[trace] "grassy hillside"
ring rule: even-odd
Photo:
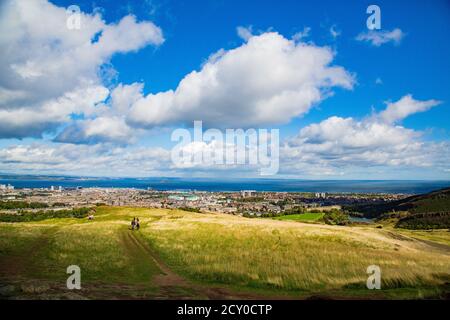
[[[450,211],[450,188],[447,188],[422,195],[414,196],[406,199],[400,202],[397,206],[397,211],[408,211],[412,213],[426,213],[443,212]]]
[[[52,219],[36,222],[0,223],[0,294],[5,297],[48,298],[146,298],[152,299],[171,298],[268,298],[278,297],[299,298],[318,297],[341,298],[345,297],[364,298],[403,298],[444,297],[448,292],[450,277],[450,247],[442,243],[415,239],[395,231],[365,227],[346,227],[310,224],[293,221],[279,221],[271,219],[251,219],[219,214],[205,214],[176,210],[102,207],[97,209],[95,220],[70,218]],[[82,290],[74,292],[65,289],[66,267],[72,264],[79,265],[82,271]],[[382,290],[369,290],[365,288],[367,267],[374,264],[382,268]],[[134,215],[141,219],[141,231],[129,231],[129,224]],[[449,237],[444,234],[439,234],[440,239]]]
[[[364,213],[366,217],[378,217],[386,213],[407,211],[411,213],[423,213],[446,212],[450,211],[450,188],[434,191],[426,194],[413,196],[403,199],[386,203],[359,205],[348,207],[345,208],[352,211],[356,211]]]
[[[441,229],[450,228],[450,212],[430,212],[428,213],[415,213],[399,219],[397,223],[396,222],[396,227],[416,230],[421,229]]]
[[[352,206],[345,208],[346,210],[363,213],[365,217],[374,218],[398,218],[398,227],[413,229],[450,228],[450,188],[434,191],[426,194],[413,196],[403,199],[387,203],[360,205]]]

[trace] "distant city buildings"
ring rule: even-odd
[[[398,200],[406,197],[408,195],[386,194],[344,193],[306,192],[257,192],[253,190],[245,190],[233,192],[181,191],[174,190],[166,191],[126,188],[87,188],[52,186],[45,188],[26,188],[16,189],[11,185],[1,184],[0,189],[0,201],[21,199],[20,201],[44,203],[48,205],[49,210],[61,210],[61,208],[72,208],[103,205],[114,206],[179,209],[190,208],[204,212],[215,212],[242,215],[258,216],[290,210],[296,207],[308,208],[327,207],[339,207],[359,203],[368,203]]]
[[[193,194],[176,194],[174,195],[169,195],[168,198],[169,200],[182,201],[198,201],[200,198],[197,196]]]
[[[315,198],[321,198],[325,199],[326,197],[326,193],[324,192],[320,192],[322,193],[317,192],[316,194],[315,192]]]
[[[242,190],[241,193],[242,197],[246,198],[247,197],[252,197],[256,192],[256,190]]]

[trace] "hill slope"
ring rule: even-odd
[[[406,211],[413,214],[420,213],[435,213],[450,212],[450,187],[425,194],[412,196],[407,198],[387,203],[360,205],[347,208],[350,209],[348,210],[362,212],[366,217],[377,218],[386,213],[393,212],[399,212]]]
[[[324,297],[331,298],[371,298],[382,299],[401,298],[446,297],[450,278],[450,246],[412,238],[409,231],[383,230],[367,226],[344,227],[265,219],[248,219],[229,215],[186,212],[180,210],[98,207],[94,220],[67,218],[51,219],[35,222],[0,223],[0,285],[0,300],[5,290],[9,298],[93,298],[100,299],[123,298],[141,299],[188,298],[199,299],[210,298],[219,299],[242,298],[256,299],[281,297],[294,298]],[[72,264],[78,265],[82,271],[82,289],[67,297],[66,268]],[[366,290],[367,270],[369,265],[378,265],[382,270],[382,290]],[[138,231],[128,230],[130,221],[135,216],[140,218],[142,228]],[[447,244],[450,233],[439,231]]]
[[[399,219],[396,227],[411,229],[441,229],[450,228],[450,188],[446,188],[421,195],[416,195],[403,199],[387,203],[364,205],[349,207],[348,210],[363,213],[365,217],[382,219],[391,218],[395,218]]]

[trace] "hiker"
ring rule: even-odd
[[[136,229],[139,230],[140,226],[139,218],[136,218],[136,223],[135,221],[136,227]]]
[[[136,218],[133,218],[132,222],[131,223],[131,230],[134,230],[136,225]]]

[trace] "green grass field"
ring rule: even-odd
[[[402,298],[448,298],[450,277],[450,249],[448,245],[449,231],[436,232],[431,236],[421,232],[417,237],[410,231],[362,226],[344,227],[301,223],[300,218],[291,216],[295,221],[267,219],[250,219],[221,214],[204,214],[178,210],[99,207],[94,221],[70,218],[52,219],[36,222],[0,223],[0,298],[74,299],[89,298],[107,299],[116,298],[147,299],[183,298],[306,298],[310,297],[379,299]],[[77,265],[81,268],[82,290],[71,291],[65,287],[66,269],[70,265]],[[366,269],[369,265],[379,265],[382,271],[382,290],[368,290],[365,286],[367,278]],[[141,230],[129,231],[129,224],[134,215],[141,219]],[[310,215],[308,221],[318,220],[318,214],[304,214]]]

